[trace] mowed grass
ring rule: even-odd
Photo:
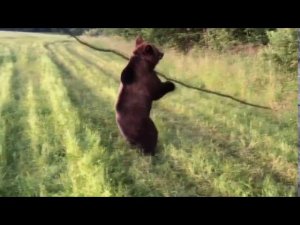
[[[272,64],[262,61],[259,54],[251,55],[218,54],[210,52],[193,51],[185,56],[167,49],[158,69],[171,77],[187,83],[226,93],[255,103],[272,107],[274,111],[264,110],[243,105],[227,99],[199,92],[177,85],[176,91],[167,95],[159,101],[154,103],[151,115],[159,130],[159,153],[154,157],[144,157],[137,150],[130,147],[120,135],[115,121],[114,108],[118,93],[120,74],[127,62],[117,56],[107,53],[96,52],[79,44],[67,36],[5,32],[0,32],[0,196],[296,196],[297,188],[297,74],[281,74],[275,71]],[[134,44],[115,37],[83,38],[99,46],[113,48],[130,55]]]

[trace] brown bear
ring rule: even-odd
[[[121,81],[118,99],[116,105],[116,120],[119,128],[122,134],[130,144],[139,147],[145,155],[154,155],[158,138],[158,132],[153,122],[150,117],[150,112],[152,105],[152,101],[158,100],[167,93],[172,91],[175,89],[175,85],[171,82],[161,82],[154,70],[155,67],[162,58],[164,54],[153,45],[145,42],[140,36],[136,40],[136,47],[128,64],[121,73]]]

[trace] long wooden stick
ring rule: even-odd
[[[259,108],[271,110],[271,108],[269,107],[251,103],[245,101],[237,98],[230,95],[202,88],[193,86],[182,82],[172,78],[170,78],[166,75],[160,72],[156,71],[156,73],[165,79],[181,85],[185,87],[207,93],[216,95],[222,97],[228,98],[232,100],[240,103],[246,105]],[[68,34],[72,37],[78,42],[94,50],[104,52],[109,52],[117,55],[126,60],[127,60],[131,59],[120,52],[119,52],[115,50],[104,48],[97,47],[92,45],[88,43],[83,41],[76,36],[71,33],[67,31]]]

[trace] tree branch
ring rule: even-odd
[[[159,75],[165,79],[181,85],[185,87],[207,93],[216,95],[222,97],[228,98],[232,100],[240,103],[246,105],[259,108],[271,110],[271,108],[266,106],[263,106],[247,102],[243,100],[241,100],[230,95],[224,94],[219,92],[213,91],[206,89],[193,86],[174,79],[170,78],[164,74],[160,72],[156,71],[158,75]],[[119,52],[115,50],[97,47],[83,41],[79,39],[79,38],[68,31],[65,31],[66,33],[72,37],[77,41],[82,44],[94,50],[98,51],[114,53],[115,54],[126,60],[129,60],[130,58]]]
[[[126,60],[129,60],[130,58],[119,52],[115,50],[109,49],[101,48],[91,45],[90,44],[85,42],[81,40],[76,36],[70,33],[67,33],[74,38],[80,43],[88,47],[97,51],[108,52],[114,53],[115,54]]]

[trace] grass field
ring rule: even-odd
[[[262,61],[259,55],[235,55],[193,51],[186,56],[167,49],[158,69],[172,77],[187,83],[226,93],[259,104],[273,107],[277,111],[268,111],[239,104],[230,100],[184,88],[178,85],[176,90],[154,104],[151,114],[159,130],[159,153],[154,157],[145,157],[129,147],[120,135],[115,122],[114,107],[118,92],[120,74],[127,62],[115,55],[97,52],[87,48],[67,36],[8,32],[0,32],[0,196],[297,196],[297,74],[282,74],[275,71],[272,64]],[[114,48],[130,56],[133,45],[119,38],[85,38],[95,45]]]

